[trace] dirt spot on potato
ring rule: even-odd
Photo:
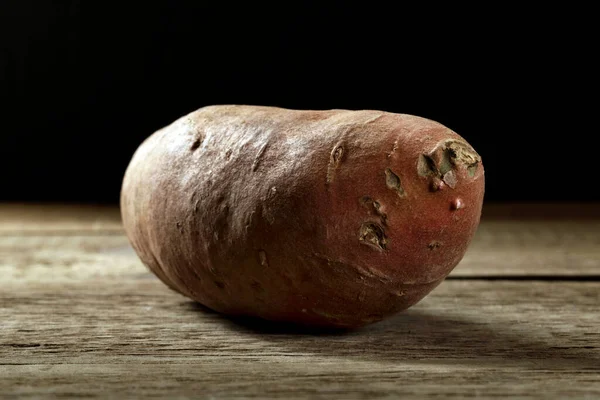
[[[251,168],[252,172],[255,172],[258,168],[261,162],[266,150],[268,146],[268,142],[266,142],[259,150],[254,160]]]
[[[446,186],[453,188],[457,187],[458,181],[457,170],[465,167],[468,177],[473,178],[476,174],[481,158],[470,145],[462,141],[451,139],[443,142],[437,146],[433,151],[428,154],[422,154],[419,158],[417,164],[417,171],[420,176],[428,179],[430,191],[436,192]]]
[[[338,143],[332,150],[330,156],[330,160],[328,166],[326,181],[327,184],[331,183],[334,179],[336,170],[340,167],[345,157],[345,150],[342,144]]]
[[[460,164],[468,166],[473,166],[481,162],[481,158],[471,146],[466,143],[462,141],[454,140],[449,141],[445,142],[446,149],[450,152],[450,159],[453,165],[458,165]]]
[[[387,215],[382,209],[381,203],[375,200],[369,196],[364,196],[359,199],[359,203],[366,209],[368,210],[369,214],[376,216],[380,218],[383,225],[387,225]]]
[[[432,158],[429,155],[423,154],[419,158],[417,168],[418,174],[423,177],[428,177],[438,175],[437,168]]]
[[[261,266],[266,267],[270,266],[269,265],[266,252],[263,250],[259,250],[258,255],[259,262]]]
[[[429,251],[430,250],[434,251],[439,249],[442,245],[442,243],[438,241],[433,241],[428,244]]]
[[[388,240],[383,228],[376,223],[372,222],[366,222],[361,225],[359,233],[359,241],[372,247],[378,250],[386,250],[387,248]]]
[[[204,135],[200,134],[199,133],[191,145],[190,147],[190,151],[193,152],[197,150],[202,144],[204,140]]]
[[[478,167],[479,163],[474,163],[476,164],[470,165],[471,166],[467,167],[467,170],[469,177],[473,178],[476,174]]]
[[[402,188],[400,177],[394,172],[390,168],[386,168],[385,173],[386,186],[390,189],[396,191],[400,197],[404,197],[406,193],[403,187]]]
[[[343,147],[341,146],[337,146],[333,151],[331,156],[332,158],[332,162],[337,165],[339,165],[341,162],[343,157],[344,151]]]
[[[442,179],[447,186],[454,189],[456,186],[457,182],[457,178],[455,172],[451,170],[447,172],[442,176]]]
[[[225,288],[225,284],[224,282],[215,280],[216,281],[213,281],[216,286],[221,289],[224,289]]]

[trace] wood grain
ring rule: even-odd
[[[391,319],[354,331],[314,331],[249,319],[234,319],[216,314],[167,289],[139,262],[124,236],[116,207],[33,205],[0,205],[0,398],[138,398],[383,399],[403,397],[563,399],[567,398],[600,399],[600,221],[594,208],[547,205],[491,205],[484,209],[484,218],[468,253],[450,277],[417,305]],[[565,277],[580,277],[582,281],[567,281]],[[542,276],[552,280],[529,279]]]
[[[122,282],[99,280],[69,284],[33,284],[1,288],[0,294],[0,325],[3,333],[0,342],[0,387],[5,394],[35,397],[50,394],[75,397],[102,396],[168,397],[261,398],[389,398],[401,395],[423,396],[470,397],[518,396],[525,398],[600,396],[600,321],[598,317],[600,283],[447,281],[418,305],[390,320],[352,332],[312,332],[251,320],[233,320],[211,312],[170,291],[154,279],[129,279]]]
[[[487,277],[508,275],[515,276],[600,276],[600,220],[497,220],[489,218],[482,221],[474,238],[463,259],[453,272],[451,276],[478,276]]]
[[[122,234],[108,235],[64,235],[43,235],[39,236],[27,235],[0,236],[0,275],[4,282],[15,284],[25,284],[31,282],[39,282],[78,281],[103,277],[111,277],[115,279],[134,277],[140,274],[145,275],[150,273],[143,265],[130,246],[126,237]]]

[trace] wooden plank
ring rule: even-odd
[[[95,234],[90,236],[64,235],[59,236],[55,235],[0,236],[0,274],[3,282],[65,282],[101,278],[110,278],[118,280],[133,276],[150,274],[143,265],[130,246],[126,237],[122,234],[108,235],[101,235]]]
[[[600,282],[574,282],[446,281],[419,304],[389,320],[351,332],[312,332],[250,320],[234,320],[206,310],[167,289],[157,279],[118,279],[102,278],[68,282],[13,282],[0,284],[0,394],[22,398],[100,396],[104,397],[235,398],[337,399],[410,397],[479,398],[515,397],[525,399],[600,398]]]
[[[24,203],[1,203],[0,208],[0,235],[13,234],[52,234],[56,233],[63,234],[92,234],[96,232],[107,233],[114,232],[119,233],[123,232],[119,208],[111,205],[69,204],[46,204]]]
[[[542,276],[563,276],[567,277],[586,276],[600,277],[600,203],[485,203],[479,228],[464,258],[450,276],[455,277]]]
[[[600,220],[563,220],[491,219],[482,220],[474,238],[463,259],[453,272],[451,276],[477,276],[486,277],[507,275],[518,276],[600,276]]]

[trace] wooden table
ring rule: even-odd
[[[579,398],[600,399],[600,205],[486,205],[479,230],[465,258],[447,280],[416,306],[386,321],[351,332],[300,332],[274,324],[230,319],[207,310],[170,291],[144,268],[129,246],[121,226],[118,209],[111,207],[0,204],[0,398],[74,397],[257,398],[387,399],[400,397],[483,398]]]

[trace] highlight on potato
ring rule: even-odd
[[[419,302],[446,278],[463,257],[479,225],[484,195],[484,169],[480,155],[460,135],[438,122],[417,116],[373,110],[299,110],[247,105],[218,105],[205,107],[184,116],[149,136],[136,150],[125,173],[121,193],[121,213],[128,239],[143,263],[170,288],[218,312],[314,326],[355,328],[385,319]]]

